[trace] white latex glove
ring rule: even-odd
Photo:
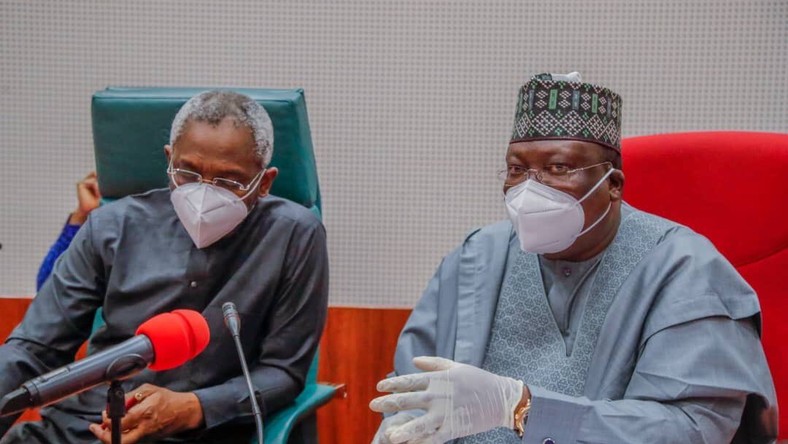
[[[413,359],[415,367],[428,372],[390,378],[379,382],[377,390],[395,393],[374,399],[369,405],[372,410],[385,413],[424,408],[428,413],[403,424],[389,427],[385,432],[392,443],[443,443],[449,440],[479,433],[498,427],[512,428],[514,423],[513,414],[523,394],[523,383],[508,377],[502,377],[472,366],[437,357],[418,357]]]
[[[413,415],[406,413],[401,413],[385,418],[382,422],[372,441],[372,444],[395,444],[387,437],[386,433],[389,428],[403,424],[415,418]]]

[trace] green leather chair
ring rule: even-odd
[[[108,201],[149,190],[169,186],[163,146],[168,143],[171,124],[176,112],[190,98],[207,88],[108,88],[93,95],[92,102],[92,118],[96,165],[103,200]],[[303,90],[232,89],[251,97],[260,103],[271,117],[274,129],[274,154],[271,162],[280,172],[270,193],[299,203],[321,217],[321,204],[318,180]],[[335,387],[316,383],[318,359],[316,354],[307,376],[305,388],[292,405],[267,417],[265,421],[265,443],[317,442],[315,413],[317,408],[331,400],[336,391]],[[100,313],[96,319],[101,322]]]

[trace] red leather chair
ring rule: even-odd
[[[779,422],[780,438],[788,438],[788,342],[788,285],[785,280],[788,276],[788,134],[745,132],[695,132],[626,138],[622,144],[623,168],[626,177],[624,199],[638,208],[681,223],[710,239],[756,291],[761,304],[763,324],[762,340],[773,377],[781,410]]]

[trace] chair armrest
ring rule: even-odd
[[[343,388],[324,384],[308,384],[295,400],[293,404],[279,411],[267,418],[264,425],[264,434],[265,444],[287,444],[288,438],[294,427],[300,420],[312,414],[321,406],[327,403]],[[256,438],[251,441],[251,444],[257,444]]]

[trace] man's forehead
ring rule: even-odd
[[[189,118],[184,124],[181,136],[190,133],[196,133],[209,135],[224,132],[228,133],[233,132],[237,132],[249,135],[253,138],[253,130],[247,125],[245,125],[232,116],[228,116],[217,120],[208,120]]]
[[[197,121],[190,122],[185,125],[183,131],[173,145],[176,151],[195,146],[214,147],[218,148],[227,147],[238,149],[248,148],[249,150],[254,151],[255,145],[255,140],[251,129],[244,125],[236,125],[232,120],[216,123]]]
[[[185,125],[182,133],[175,142],[172,148],[174,157],[178,162],[187,162],[195,165],[210,161],[218,168],[220,164],[226,166],[232,166],[235,171],[240,168],[247,169],[256,169],[260,167],[255,148],[255,140],[250,129],[244,125],[236,126],[232,119],[228,121],[223,121],[217,124],[196,120]]]

